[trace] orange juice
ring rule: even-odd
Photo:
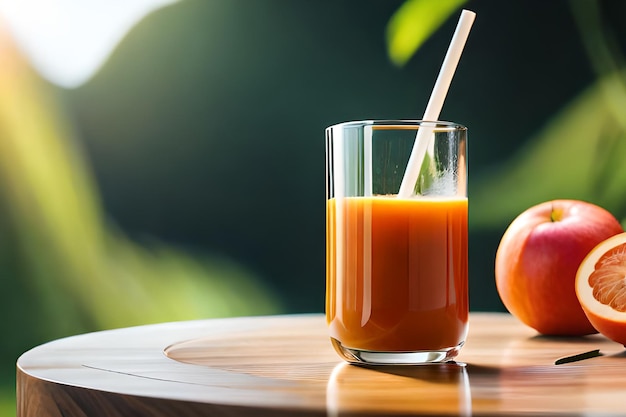
[[[465,341],[468,317],[467,250],[468,207],[467,198],[444,197],[401,199],[390,196],[331,198],[327,203],[327,279],[326,314],[331,336],[347,348],[372,351],[400,352],[413,351],[431,351],[456,347]]]

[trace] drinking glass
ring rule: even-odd
[[[332,344],[340,356],[348,362],[374,364],[415,364],[448,361],[455,357],[464,343],[468,329],[468,269],[467,242],[468,216],[467,181],[467,127],[451,122],[408,120],[373,120],[342,123],[326,128],[326,175],[327,179],[326,236],[326,316]],[[413,191],[409,196],[399,198],[398,193],[419,129],[425,129],[421,136],[428,142],[415,184],[410,184]]]

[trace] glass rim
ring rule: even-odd
[[[401,126],[413,126],[417,127],[424,126],[428,126],[441,131],[467,131],[467,127],[458,123],[440,120],[432,121],[416,119],[371,119],[367,120],[347,121],[332,125],[326,128],[326,130],[331,130],[341,128],[372,126],[381,126],[386,127]]]

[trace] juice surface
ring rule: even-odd
[[[432,198],[398,199],[391,196],[333,198],[327,201],[327,275],[326,314],[331,336],[349,348],[379,351],[404,351],[435,350],[454,347],[465,340],[468,317],[467,272],[467,217],[468,204],[466,198]]]

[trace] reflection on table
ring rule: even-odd
[[[344,364],[331,347],[323,315],[251,317],[160,324],[81,335],[48,343],[25,353],[18,361],[18,417],[28,417],[104,415],[109,416],[247,415],[274,416],[476,415],[555,415],[626,414],[626,379],[626,355],[623,347],[599,335],[577,338],[544,338],[506,314],[473,313],[470,319],[470,335],[456,362],[402,367],[376,366],[368,367]],[[556,365],[557,359],[595,350],[599,353],[587,359]]]

